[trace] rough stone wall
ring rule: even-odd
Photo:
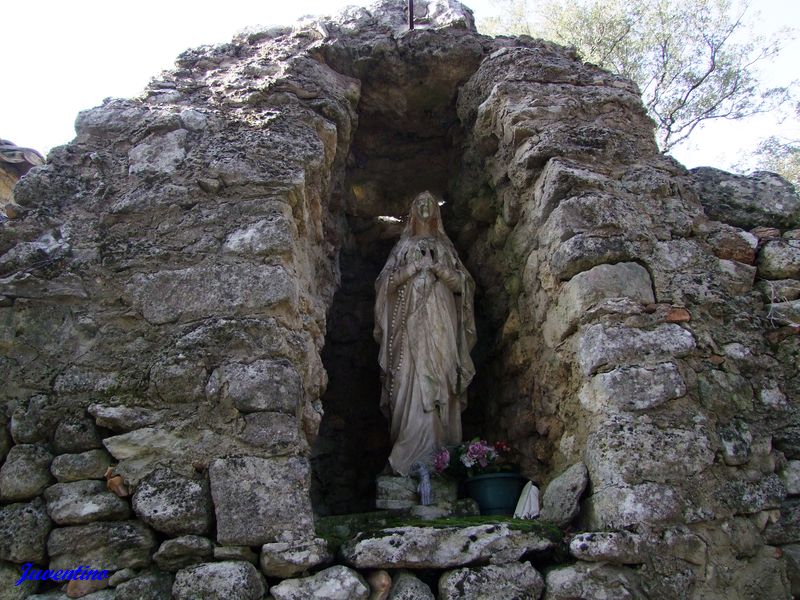
[[[487,392],[489,425],[526,451],[528,472],[543,484],[579,461],[587,465],[591,484],[577,524],[585,530],[629,530],[650,541],[632,556],[618,539],[584,537],[572,554],[582,560],[642,565],[612,574],[633,597],[723,597],[735,590],[739,597],[786,597],[788,592],[781,551],[770,545],[798,539],[784,533],[796,510],[785,485],[792,480],[798,375],[797,279],[798,251],[798,197],[787,183],[768,173],[745,178],[703,168],[690,173],[658,153],[634,85],[576,61],[560,50],[542,47],[502,49],[489,56],[459,94],[459,114],[469,132],[462,173],[480,174],[461,182],[454,195],[465,223],[460,245],[471,248],[468,263],[489,295],[499,336],[488,387],[503,385],[501,394]],[[559,597],[556,583],[564,578],[610,586],[604,567],[586,570],[580,564],[551,572],[550,597]],[[564,598],[577,588],[566,586]]]
[[[249,560],[261,549],[263,573],[275,578],[293,573],[266,567],[280,548],[315,545],[310,496],[312,446],[317,467],[335,464],[339,440],[378,418],[354,419],[372,384],[348,406],[345,390],[324,404],[323,343],[351,350],[324,363],[339,378],[364,367],[371,329],[369,289],[398,226],[378,217],[403,215],[410,194],[429,188],[445,195],[445,224],[477,281],[481,340],[468,424],[487,436],[507,438],[522,451],[524,472],[544,486],[574,464],[585,463],[591,484],[572,528],[599,534],[579,537],[570,550],[577,562],[548,572],[544,594],[553,599],[619,591],[619,597],[789,597],[787,568],[800,540],[797,473],[800,465],[798,294],[800,201],[786,183],[768,174],[744,179],[712,170],[689,171],[659,152],[635,85],[582,62],[566,49],[527,38],[494,40],[475,34],[470,14],[454,2],[419,2],[422,28],[405,33],[400,3],[237,37],[231,44],[188,51],[136,100],[114,100],[78,116],[76,141],[52,151],[47,164],[24,177],[14,191],[21,215],[0,227],[0,369],[4,384],[0,437],[0,561],[68,566],[100,560],[114,569],[180,571],[176,589],[194,593],[186,561]],[[366,478],[355,464],[364,446],[343,443],[337,475],[353,465],[352,479],[329,492],[330,511],[349,503],[343,488]],[[196,567],[243,577],[255,598],[261,584],[255,572],[223,562]],[[382,461],[370,456],[367,473]]]
[[[355,123],[360,84],[307,57],[303,50],[321,36],[313,30],[280,29],[181,55],[177,69],[153,82],[140,100],[115,100],[78,115],[75,142],[52,151],[48,164],[27,176],[16,188],[16,202],[29,212],[0,231],[2,286],[2,370],[4,405],[0,491],[2,511],[3,560],[55,561],[62,553],[74,563],[87,562],[80,535],[68,536],[57,549],[52,538],[66,525],[79,527],[144,528],[144,556],[116,563],[117,568],[144,565],[156,539],[141,521],[130,521],[112,493],[92,484],[105,476],[105,467],[61,477],[49,459],[83,464],[89,451],[120,476],[133,495],[133,514],[162,534],[212,534],[220,544],[245,546],[313,536],[309,491],[309,447],[318,429],[326,377],[319,355],[326,328],[326,312],[337,285],[337,224],[327,211],[336,172],[340,171]],[[57,479],[37,544],[25,544],[24,555],[17,555],[14,511],[45,510],[39,494]],[[63,517],[53,509],[53,502],[89,503],[96,496],[116,508]],[[156,501],[137,500],[149,485]],[[168,525],[158,523],[163,511],[174,512]],[[167,507],[189,492],[189,500]]]

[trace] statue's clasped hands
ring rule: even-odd
[[[459,292],[461,281],[460,277],[456,271],[448,266],[443,264],[435,263],[429,260],[428,263],[423,269],[432,273],[435,277],[443,282],[450,289],[455,292]]]

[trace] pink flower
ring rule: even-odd
[[[478,460],[482,459],[486,456],[488,449],[485,441],[481,440],[482,441],[473,442],[469,444],[467,451],[468,456],[473,459]]]
[[[433,465],[436,472],[441,474],[446,470],[449,465],[450,458],[450,454],[447,448],[442,448],[434,457]]]

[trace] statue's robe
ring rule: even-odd
[[[422,238],[405,235],[394,247],[384,268],[376,281],[375,338],[380,346],[379,360],[383,381],[381,408],[390,421],[392,446],[389,462],[395,472],[408,476],[415,461],[430,463],[435,452],[442,446],[461,443],[461,413],[466,405],[466,389],[474,375],[474,366],[469,354],[476,341],[473,304],[475,283],[458,257],[454,246],[441,230],[436,236]],[[420,259],[420,248],[432,251],[436,262],[448,266],[456,276],[447,281],[438,278],[429,270],[423,270],[400,284],[397,280],[404,267]]]

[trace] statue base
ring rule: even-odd
[[[418,481],[411,477],[385,475],[377,477],[376,484],[376,508],[387,510],[407,509],[420,505],[420,500],[417,491]],[[431,481],[433,506],[450,507],[457,501],[457,481],[448,478],[431,477]]]

